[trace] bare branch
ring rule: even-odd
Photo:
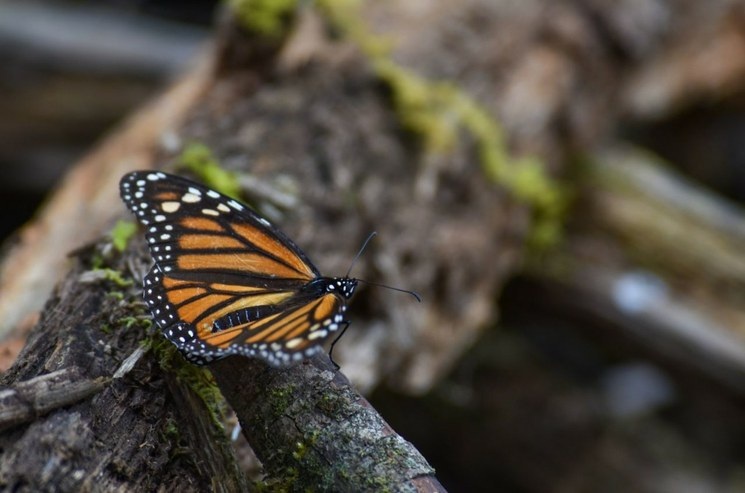
[[[316,489],[326,491],[445,491],[434,476],[434,470],[414,447],[395,432],[365,399],[354,390],[346,377],[332,366],[326,355],[318,355],[310,360],[286,369],[273,369],[260,361],[237,357],[232,357],[213,363],[211,368],[225,396],[237,413],[244,432],[272,481],[293,481],[293,490]]]

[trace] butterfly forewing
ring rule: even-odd
[[[327,281],[293,242],[264,219],[239,202],[183,178],[158,172],[135,172],[127,175],[121,181],[122,198],[146,229],[146,238],[155,264],[144,280],[144,297],[157,324],[168,338],[192,361],[200,363],[231,354],[261,357],[274,364],[285,364],[320,350],[320,345],[342,322],[347,298],[331,288],[318,290],[306,289],[319,281]],[[357,283],[346,278],[345,283]]]
[[[298,247],[286,236],[248,208],[236,201],[185,179],[162,173],[135,172],[124,177],[122,181],[122,195],[125,202],[146,228],[146,237],[155,262],[165,272],[240,273],[244,282],[266,278],[284,278],[308,281],[321,275]]]

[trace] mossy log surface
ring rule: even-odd
[[[309,360],[286,369],[272,369],[260,361],[235,356],[212,363],[210,367],[225,397],[236,411],[246,437],[264,466],[265,472],[274,480],[270,486],[297,491],[311,490],[328,491],[405,491],[434,492],[445,491],[434,476],[434,470],[414,447],[395,432],[374,409],[351,385],[343,373],[334,367],[326,355],[319,355]]]
[[[0,420],[0,490],[5,491],[239,491],[247,489],[247,482],[235,462],[232,449],[221,427],[215,423],[204,402],[172,372],[163,371],[153,353],[143,351],[140,345],[147,337],[138,287],[123,288],[92,275],[90,250],[72,258],[72,268],[45,306],[40,320],[15,365],[2,375],[0,395],[6,395]],[[25,408],[26,412],[6,416],[7,410]],[[128,269],[122,257],[115,261],[119,269]]]

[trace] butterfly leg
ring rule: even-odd
[[[348,328],[351,322],[347,320],[343,322],[344,326],[336,337],[332,342],[330,346],[328,355],[330,360],[335,367],[337,371],[341,368],[334,360],[332,356],[333,350],[336,344],[340,339]]]

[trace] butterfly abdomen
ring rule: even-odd
[[[261,306],[256,306],[236,311],[218,319],[213,324],[212,332],[216,332],[258,320],[269,315],[276,313],[280,310],[277,305],[265,305]]]

